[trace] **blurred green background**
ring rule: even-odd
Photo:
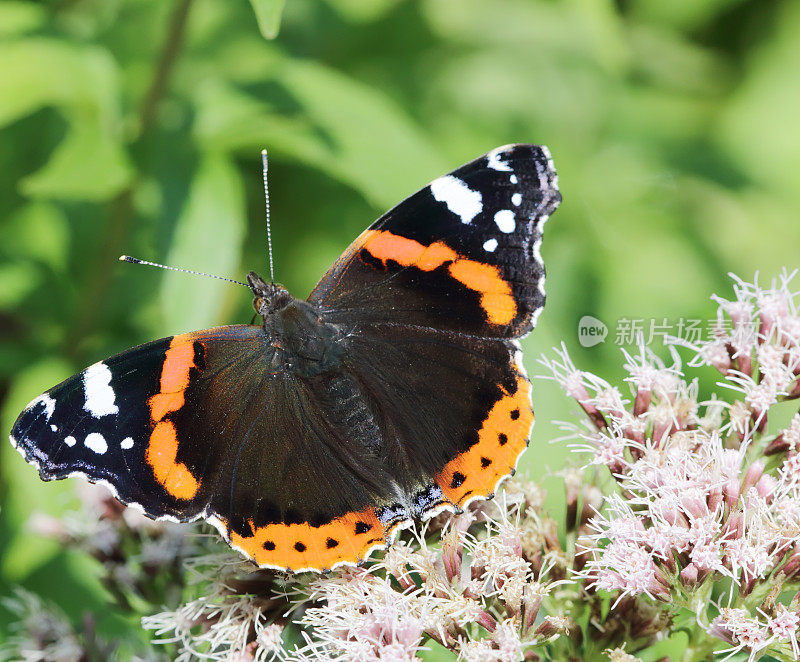
[[[710,318],[710,292],[728,295],[728,270],[750,279],[758,269],[766,280],[798,262],[800,185],[800,3],[788,0],[288,0],[277,39],[262,35],[274,29],[280,2],[259,1],[261,29],[247,0],[60,0],[37,2],[2,0],[0,8],[0,385],[4,431],[28,400],[87,364],[145,340],[220,323],[250,320],[250,294],[241,287],[117,262],[121,253],[238,278],[250,269],[267,271],[259,151],[269,148],[276,275],[294,294],[304,296],[344,247],[383,211],[433,178],[503,143],[522,141],[548,144],[560,175],[564,204],[547,226],[543,251],[548,269],[548,304],[535,333],[524,342],[529,370],[539,373],[536,357],[564,339],[581,365],[613,380],[623,376],[613,330],[621,318]],[[93,562],[26,531],[25,520],[34,509],[57,514],[76,505],[71,482],[44,485],[7,443],[0,444],[0,596],[19,583],[54,601],[77,618],[83,609],[101,611],[104,597]],[[550,421],[570,416],[570,405],[551,382],[537,382],[534,399],[539,421],[521,471],[539,479],[565,463],[565,447],[547,443],[556,434]],[[577,322],[588,313],[608,324],[607,342],[585,350],[577,344]],[[546,481],[557,507],[558,483]]]

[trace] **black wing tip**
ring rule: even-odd
[[[50,472],[46,464],[48,460],[45,456],[38,455],[35,451],[35,445],[27,438],[18,438],[15,433],[19,434],[15,427],[9,435],[9,439],[12,446],[29,465],[33,466],[37,470],[39,477],[42,481],[52,481],[61,478],[57,474]]]
[[[493,149],[469,165],[478,164],[482,167],[506,172],[510,175],[520,174],[529,175],[538,179],[538,188],[548,194],[546,201],[553,211],[561,201],[561,197],[559,193],[558,175],[549,148],[544,145],[525,143],[511,143]]]
[[[495,155],[505,157],[504,161],[523,160],[534,160],[554,170],[551,152],[547,146],[542,144],[524,143],[511,143],[494,148],[483,157],[488,159]]]

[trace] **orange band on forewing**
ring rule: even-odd
[[[169,420],[164,420],[169,413],[180,410],[185,402],[185,390],[189,384],[191,369],[195,367],[194,340],[190,333],[173,337],[166,352],[160,380],[160,392],[150,398],[148,402],[153,429],[151,433],[145,457],[146,461],[152,468],[156,481],[163,485],[166,491],[175,498],[183,500],[192,499],[198,491],[200,483],[183,463],[177,461],[178,444],[177,431],[174,424]]]
[[[177,461],[178,441],[175,426],[171,421],[161,421],[155,427],[151,433],[146,453],[146,461],[152,468],[156,479],[173,497],[184,500],[193,498],[199,488],[199,483],[184,465]]]
[[[166,353],[160,383],[160,389],[162,393],[170,393],[184,390],[188,387],[190,370],[194,365],[194,345],[191,339],[187,340],[182,336],[174,336]]]
[[[452,263],[449,267],[450,274],[467,287],[481,294],[481,305],[487,314],[489,321],[495,324],[507,324],[513,320],[517,310],[510,285],[501,277],[498,267],[465,259],[461,259]]]
[[[400,236],[387,231],[368,230],[363,236],[361,247],[385,264],[391,260],[405,267],[413,266],[423,271],[432,271],[447,263],[450,275],[468,288],[481,294],[480,303],[486,314],[489,321],[494,324],[507,324],[513,320],[517,312],[517,308],[510,285],[502,276],[498,267],[461,257],[443,242],[435,242],[427,246],[415,240]]]
[[[503,395],[493,406],[484,421],[478,435],[478,442],[448,463],[436,477],[436,482],[450,501],[458,505],[475,496],[486,496],[494,490],[499,480],[512,472],[519,456],[526,448],[534,418],[530,403],[530,382],[520,374],[517,378],[517,389],[512,395],[503,389]]]
[[[391,259],[404,266],[409,266],[415,264],[425,251],[425,246],[414,240],[387,232],[368,230],[364,236],[364,246],[373,257],[384,262]]]
[[[183,405],[185,401],[183,390],[173,393],[160,393],[150,398],[149,403],[151,414],[151,419],[155,422],[161,421],[168,413],[179,410]]]
[[[252,536],[242,536],[234,531],[230,532],[230,542],[259,564],[294,570],[308,569],[325,570],[341,563],[355,563],[366,557],[371,549],[384,545],[386,531],[377,518],[373,509],[369,508],[360,512],[347,514],[321,526],[315,527],[305,523],[297,524],[272,524],[259,527],[252,526],[254,532]]]

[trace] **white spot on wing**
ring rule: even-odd
[[[510,181],[512,184],[516,184],[518,183],[518,179],[516,175],[512,174],[510,177]]]
[[[522,200],[522,196],[521,193],[514,193],[511,199],[512,203],[516,206],[520,205]]]
[[[510,210],[501,210],[496,213],[493,219],[500,230],[505,233],[510,233],[514,231],[516,226],[514,213]]]
[[[116,414],[119,410],[115,403],[115,393],[110,384],[112,376],[110,369],[104,363],[100,362],[91,366],[84,371],[83,376],[85,395],[84,409],[97,418],[112,414]]]
[[[98,454],[103,454],[107,451],[108,447],[106,440],[100,433],[93,432],[88,434],[84,441],[84,445],[91,450]]]
[[[460,217],[462,223],[468,224],[483,210],[482,197],[480,193],[471,189],[462,181],[450,175],[446,175],[437,179],[429,185],[434,198],[439,202],[444,202],[450,211]]]
[[[32,409],[36,404],[43,403],[46,414],[48,422],[54,412],[56,404],[56,401],[46,393],[45,393],[32,400],[25,408],[27,410]]]
[[[52,424],[50,426],[52,432],[57,432],[58,428],[56,425]]]
[[[64,442],[70,447],[74,446],[76,444],[76,440],[75,437],[70,435],[70,436],[65,437]]]
[[[126,437],[121,443],[120,445],[122,449],[126,450],[132,448],[134,444],[134,440],[130,437]]]
[[[494,252],[498,245],[497,239],[493,238],[487,240],[483,245],[484,250],[488,252]]]
[[[508,164],[500,159],[500,156],[506,152],[506,147],[501,147],[494,150],[487,155],[488,159],[487,167],[500,171],[511,171],[512,169]]]

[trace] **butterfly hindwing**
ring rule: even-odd
[[[342,317],[357,316],[363,321],[396,323],[429,327],[487,337],[515,338],[530,332],[544,303],[544,267],[540,253],[543,224],[560,203],[556,174],[547,149],[532,145],[510,145],[495,150],[438,179],[396,206],[372,225],[346,251],[316,286],[308,300]]]
[[[493,494],[499,483],[514,472],[520,456],[527,446],[533,419],[530,384],[524,370],[516,343],[494,339],[484,339],[419,328],[373,325],[352,331],[347,362],[363,385],[365,393],[381,393],[378,408],[392,478],[405,489],[414,515],[425,518],[442,504],[463,507],[472,500]],[[425,498],[438,497],[430,503],[414,504],[427,489]]]

